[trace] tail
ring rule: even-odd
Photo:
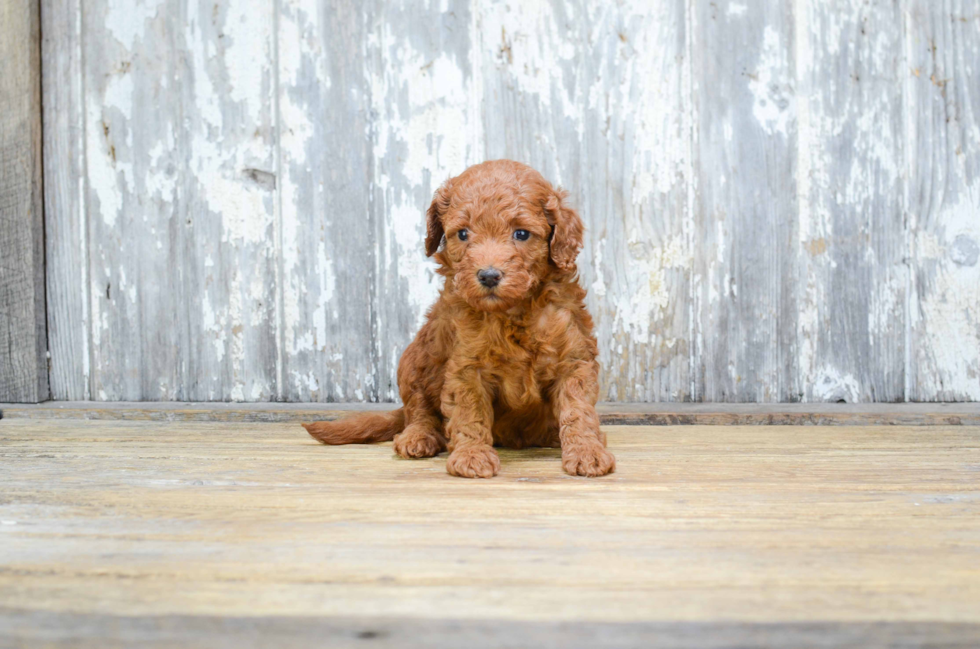
[[[393,440],[394,436],[403,430],[405,426],[404,410],[401,408],[387,413],[362,413],[334,421],[325,421],[302,424],[309,434],[314,438],[324,444],[330,445],[363,444]]]

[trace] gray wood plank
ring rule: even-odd
[[[42,169],[40,19],[37,0],[10,0],[0,5],[0,400],[35,402],[48,398],[47,348],[45,314]]]
[[[103,1],[82,4],[82,49],[85,120],[85,192],[86,232],[81,235],[87,253],[79,260],[86,268],[69,268],[66,273],[88,278],[90,295],[91,397],[102,400],[166,398],[177,393],[176,349],[183,351],[177,290],[181,261],[174,254],[179,248],[177,179],[179,160],[176,139],[183,132],[171,31],[166,14],[177,6],[145,7],[139,12]]]
[[[557,184],[564,185],[586,225],[586,244],[579,260],[582,284],[589,290],[588,304],[595,320],[602,367],[602,398],[623,401],[682,401],[691,399],[690,354],[691,221],[688,206],[691,183],[690,90],[686,2],[660,0],[640,5],[592,2],[522,4],[498,2],[482,7],[479,19],[487,158],[507,157],[529,162]]]
[[[378,253],[372,206],[372,90],[366,75],[368,16],[365,8],[351,3],[289,0],[279,6],[278,106],[281,135],[282,318],[283,398],[292,401],[378,400],[375,277]]]
[[[374,332],[378,369],[374,392],[381,400],[398,400],[397,367],[402,352],[415,336],[443,283],[434,263],[425,257],[425,213],[439,184],[483,158],[479,77],[474,74],[474,58],[481,56],[473,41],[476,4],[463,0],[421,6],[416,3],[375,2],[365,11],[368,21],[366,74],[371,90],[372,196],[371,209],[376,259]]]
[[[404,649],[527,647],[566,649],[604,647],[610,649],[628,649],[642,646],[651,649],[739,649],[745,647],[809,647],[845,649],[911,649],[917,647],[974,648],[980,641],[980,624],[949,622],[852,622],[836,621],[785,623],[666,621],[659,622],[547,621],[397,618],[384,616],[355,618],[298,616],[128,615],[53,612],[5,608],[0,608],[0,641],[16,646],[64,647],[74,649],[101,649],[106,646],[137,646],[157,649],[170,648],[246,649],[273,646],[285,649],[327,645],[336,649],[362,647]]]
[[[602,425],[655,425],[822,426],[980,426],[980,403],[857,404],[819,403],[767,404],[671,403],[624,403],[600,402],[597,407]],[[391,403],[278,403],[92,402],[49,401],[41,404],[0,404],[0,419],[63,419],[185,422],[284,422],[298,423],[319,420],[333,420],[358,412],[374,412],[391,410]]]
[[[281,256],[277,219],[276,43],[274,3],[255,4],[246,0],[200,4],[187,0],[172,19],[172,28],[184,39],[184,48],[176,50],[184,137],[177,140],[180,153],[178,195],[180,220],[175,223],[181,249],[174,253],[180,264],[183,352],[178,369],[180,400],[269,401],[280,397],[278,331],[278,260]]]
[[[909,398],[918,401],[980,400],[980,198],[980,3],[975,0],[909,0],[906,21],[908,70],[906,76],[908,140],[907,169],[910,178],[908,213],[912,270],[910,338]]]
[[[209,6],[175,0],[162,4],[131,8],[104,2],[85,3],[83,20],[86,106],[86,168],[92,308],[92,395],[103,400],[142,399],[268,400],[277,396],[275,200],[273,98],[273,14],[271,8],[255,13],[245,1]]]
[[[694,4],[692,41],[697,147],[696,239],[694,280],[696,399],[711,401],[797,401],[802,393],[798,376],[797,323],[798,312],[797,269],[798,232],[796,182],[797,124],[795,104],[794,24],[790,3],[746,3],[725,1]]]
[[[85,207],[85,111],[82,78],[82,45],[81,4],[79,0],[41,0],[43,79],[43,138],[46,276],[48,343],[51,350],[50,378],[52,398],[66,400],[90,399],[90,295],[86,212]]]
[[[898,3],[839,0],[827,4],[796,4],[794,13],[797,77],[799,225],[800,313],[798,322],[799,382],[802,398],[808,401],[883,402],[904,400],[907,285],[903,157],[903,108],[904,52],[902,11]],[[776,213],[773,218],[790,218]]]

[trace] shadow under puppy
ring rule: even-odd
[[[370,443],[394,439],[394,450],[404,458],[433,457],[448,448],[447,471],[454,476],[488,478],[499,472],[499,459],[493,445],[514,448],[533,446],[561,447],[563,469],[571,475],[600,476],[615,471],[615,457],[608,451],[595,408],[598,394],[597,344],[592,332],[594,324],[584,304],[585,291],[579,286],[575,261],[582,244],[584,228],[578,214],[564,205],[565,192],[557,190],[534,169],[514,161],[500,160],[474,165],[439,188],[427,212],[426,255],[434,257],[445,280],[439,299],[428,313],[426,322],[399,361],[398,382],[403,407],[388,414],[362,414],[336,421],[303,424],[309,433],[324,444]]]

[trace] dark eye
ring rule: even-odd
[[[514,230],[513,236],[516,240],[525,241],[530,238],[530,232],[522,229]]]
[[[460,241],[466,241],[468,237],[468,232],[466,229],[462,229],[457,232],[457,236]]]

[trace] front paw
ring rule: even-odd
[[[401,457],[410,459],[434,457],[444,450],[444,444],[435,431],[418,425],[411,425],[394,437],[394,450]]]
[[[614,455],[599,444],[581,444],[562,449],[562,465],[565,472],[571,475],[590,477],[602,476],[615,471],[616,462]]]
[[[497,452],[490,445],[471,445],[456,448],[449,456],[446,466],[448,473],[457,477],[476,478],[491,478],[499,472],[500,464]]]

